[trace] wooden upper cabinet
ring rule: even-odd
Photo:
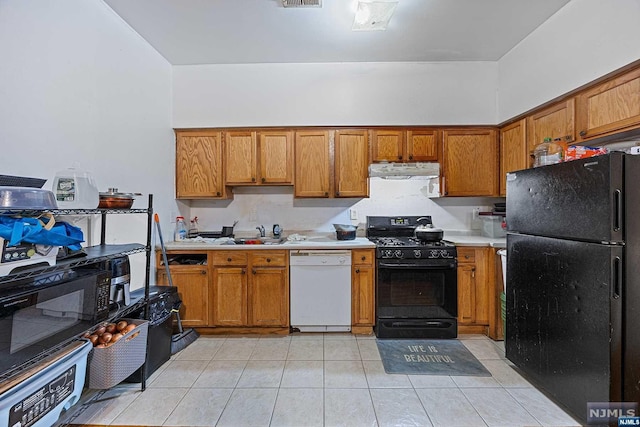
[[[335,152],[334,167],[335,197],[369,197],[369,180],[368,175],[369,155],[369,146],[366,130],[337,130],[335,133]]]
[[[292,184],[293,180],[293,131],[261,131],[259,135],[260,178],[260,182],[264,184]]]
[[[373,162],[401,162],[406,161],[404,137],[405,132],[401,130],[371,130],[372,142],[372,157]]]
[[[409,130],[387,129],[375,130],[371,131],[372,141],[372,162],[407,162],[438,161],[438,131],[431,129],[415,129]]]
[[[529,167],[530,161],[530,156],[527,149],[526,138],[526,120],[522,119],[500,129],[500,174],[499,181],[500,189],[499,196],[506,196],[506,174],[513,171],[525,169]]]
[[[555,104],[531,115],[527,119],[527,132],[528,150],[532,152],[535,147],[541,143],[547,138],[554,140],[559,139],[566,143],[572,143],[575,139],[574,115],[575,101],[572,97],[571,99]]]
[[[576,100],[576,116],[578,135],[580,141],[638,127],[640,126],[640,68],[639,68],[600,84],[577,95]]]
[[[253,131],[233,131],[225,133],[225,154],[226,184],[232,185],[254,184],[258,182],[257,157],[257,132]]]
[[[331,164],[329,131],[318,130],[316,131],[296,131],[295,136],[295,180],[294,193],[295,197],[329,197],[331,193]]]
[[[224,198],[228,196],[225,187],[222,160],[223,156],[222,135],[220,131],[176,131],[176,199],[201,198]]]
[[[225,133],[225,148],[226,184],[231,185],[255,185],[264,184],[268,185],[285,184],[291,184],[293,177],[293,131],[230,131]]]
[[[443,131],[443,193],[447,196],[498,196],[498,147],[495,129],[480,128],[482,129],[449,129]]]
[[[426,161],[438,161],[438,149],[439,131],[426,129],[417,129],[407,131],[406,136],[406,156],[409,161],[421,162]]]

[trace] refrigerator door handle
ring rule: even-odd
[[[614,221],[613,227],[613,231],[617,232],[620,231],[622,222],[622,211],[623,213],[622,204],[622,194],[620,189],[616,189],[613,193],[614,203],[614,211],[615,209],[613,221]]]
[[[611,271],[612,287],[611,285],[612,293],[612,299],[619,299],[621,295],[620,296],[621,291],[622,269],[622,260],[618,255],[612,258]]]

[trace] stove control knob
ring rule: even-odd
[[[393,256],[392,251],[390,250],[385,250],[384,253],[383,257],[386,258],[392,258]]]
[[[440,256],[443,258],[450,258],[450,255],[449,257],[448,251],[444,250],[440,250]]]
[[[396,250],[394,253],[395,257],[398,258],[402,258],[403,256],[403,254],[401,250]]]
[[[430,250],[429,253],[429,258],[438,258],[439,256],[439,251],[437,250]]]
[[[422,254],[421,250],[414,250],[413,253],[414,253],[414,257],[417,258],[421,258]]]

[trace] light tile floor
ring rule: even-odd
[[[203,336],[158,369],[147,381],[147,390],[141,393],[139,384],[122,384],[106,392],[75,419],[74,424],[121,426],[294,426],[474,426],[580,426],[577,422],[521,377],[504,357],[504,344],[479,335],[463,335],[459,340],[491,371],[492,377],[410,375],[385,374],[374,336],[354,336],[347,334],[295,334],[282,337]]]

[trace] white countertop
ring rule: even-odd
[[[506,248],[506,237],[500,238],[492,238],[483,236],[477,234],[445,230],[444,235],[444,239],[451,242],[457,246],[486,246],[498,248]]]
[[[375,244],[363,237],[358,237],[354,240],[348,240],[340,241],[333,237],[319,236],[317,237],[309,237],[305,240],[295,241],[286,241],[280,244],[222,244],[223,240],[215,239],[205,239],[201,240],[191,239],[181,242],[169,242],[165,244],[166,250],[275,250],[279,249],[288,250],[319,249],[346,249],[375,248]]]

